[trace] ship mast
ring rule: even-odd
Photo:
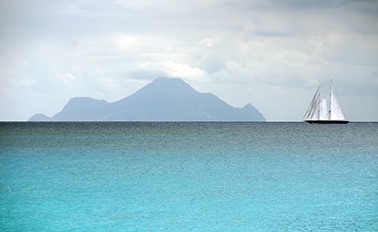
[[[321,116],[320,117],[321,113],[320,110],[321,112],[320,104],[321,98],[320,100],[321,94],[321,86],[319,86],[319,90],[317,100],[318,98],[317,104],[316,102],[318,110],[318,114],[317,119],[319,120]]]
[[[333,92],[332,87],[332,79],[330,79],[330,92],[329,107],[329,112],[328,116],[330,120],[331,119],[331,115],[332,103],[332,96]]]

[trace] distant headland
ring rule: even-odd
[[[242,108],[233,107],[223,101],[213,94],[209,93],[200,93],[194,90],[189,84],[178,78],[157,78],[133,94],[118,101],[111,103],[104,100],[99,100],[87,97],[76,97],[69,100],[69,101],[60,112],[51,117],[41,114],[34,114],[28,121],[265,121],[263,114],[258,111],[253,105],[248,104]]]

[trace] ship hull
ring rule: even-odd
[[[312,124],[346,124],[350,122],[346,120],[345,120],[306,120],[305,122]]]

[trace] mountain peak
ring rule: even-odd
[[[36,114],[32,116],[29,120],[30,121],[38,122],[39,121],[50,121],[51,119],[51,118],[43,114]]]
[[[164,77],[160,77],[155,79],[150,83],[153,84],[175,84],[173,83],[178,84],[180,84],[189,85],[181,79],[179,78],[172,78]]]
[[[88,97],[75,97],[70,99],[68,103],[64,106],[63,110],[55,115],[52,119],[59,121],[87,121],[100,120],[97,116],[105,114],[103,110],[109,103],[104,100],[99,100]]]
[[[170,93],[182,93],[180,94],[189,93],[194,93],[195,91],[192,87],[181,79],[179,78],[166,78],[163,77],[155,79],[152,82],[140,90],[146,89],[145,88],[149,91],[157,92]]]
[[[181,79],[177,78],[159,78],[154,80],[133,94],[116,102],[110,103],[104,100],[99,100],[87,97],[73,98],[66,104],[62,111],[53,116],[50,120],[61,121],[265,121],[264,117],[256,108],[249,104],[242,108],[232,107],[214,95],[209,93],[200,93],[196,91],[188,84]]]

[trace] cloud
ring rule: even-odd
[[[182,64],[167,60],[168,61],[149,62],[141,63],[137,65],[137,69],[132,71],[128,75],[135,78],[140,79],[147,79],[151,80],[160,77],[179,77],[185,79],[194,80],[198,80],[206,76],[206,72],[202,70],[197,67],[192,67],[187,64]]]
[[[122,0],[105,1],[101,0],[57,1],[33,0],[31,5],[19,0],[0,2],[0,49],[2,53],[0,60],[0,98],[13,102],[15,110],[0,120],[24,119],[36,112],[30,107],[25,110],[24,104],[33,105],[43,113],[52,113],[56,104],[63,104],[71,97],[87,95],[113,101],[131,94],[154,78],[161,76],[183,78],[202,92],[213,92],[232,105],[241,106],[249,102],[255,103],[269,120],[300,120],[314,89],[319,84],[333,78],[341,93],[345,93],[348,100],[343,107],[354,112],[364,112],[362,104],[352,99],[362,99],[369,102],[378,102],[377,84],[378,38],[378,4],[374,1],[333,0],[329,1],[271,0],[267,1],[249,0],[206,0],[174,1],[168,0],[146,1]],[[365,119],[378,119],[378,110],[370,110]],[[1,112],[7,111],[9,103],[1,103]],[[352,114],[352,119],[361,117],[358,113]]]

